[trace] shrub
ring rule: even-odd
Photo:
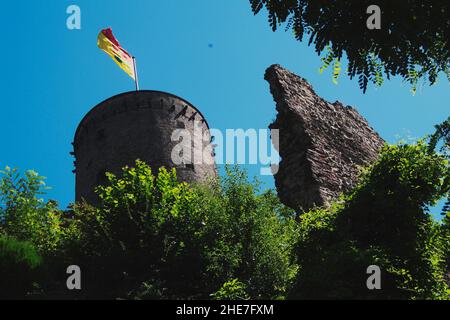
[[[450,294],[450,220],[449,205],[450,177],[448,142],[448,121],[438,127],[428,144],[424,141],[411,145],[385,146],[376,164],[363,170],[358,186],[328,208],[318,208],[300,216],[297,223],[293,211],[283,205],[271,190],[261,192],[257,181],[249,182],[246,173],[236,168],[227,167],[224,176],[201,184],[190,185],[177,181],[176,172],[161,168],[156,175],[144,162],[137,161],[134,168],[125,167],[119,175],[108,174],[108,183],[96,189],[101,201],[97,208],[80,202],[69,212],[61,212],[54,201],[45,202],[39,198],[45,189],[42,177],[30,170],[22,177],[16,169],[5,168],[0,184],[0,298],[26,298],[38,286],[43,297],[161,299],[282,299],[287,298],[366,299],[448,299]],[[83,291],[76,294],[68,293],[65,286],[65,268],[72,264],[80,265],[83,273]],[[382,271],[382,290],[370,290],[366,287],[367,269],[371,265],[378,265]],[[446,197],[443,223],[435,222],[427,209]]]
[[[13,238],[0,235],[0,299],[22,299],[27,297],[27,295],[33,287],[33,282],[36,281],[38,268],[41,266],[42,260],[33,245],[27,242],[20,242]]]
[[[244,300],[248,299],[247,293],[246,292],[246,288],[245,284],[241,282],[237,279],[233,279],[233,280],[227,282],[215,293],[210,296],[215,300]]]
[[[209,278],[214,282],[214,288],[220,288],[227,280],[236,278],[246,285],[246,291],[251,299],[272,299],[285,297],[290,288],[298,270],[295,257],[293,253],[298,236],[297,225],[293,218],[295,214],[292,210],[282,205],[277,197],[271,190],[259,194],[259,182],[252,183],[248,182],[247,175],[236,167],[232,168],[227,167],[225,176],[219,181],[208,186],[200,187],[201,211],[206,213],[208,217],[206,228],[210,237],[215,240],[206,253],[208,257]]]
[[[300,269],[299,278],[292,296],[302,298],[343,298],[370,299],[374,298],[415,299],[431,299],[448,298],[447,287],[444,281],[446,247],[449,242],[441,231],[442,227],[434,221],[428,212],[428,207],[434,204],[449,192],[444,182],[448,172],[448,163],[442,155],[429,151],[425,142],[420,142],[416,145],[385,146],[377,162],[363,174],[360,182],[356,188],[330,209],[316,209],[302,216],[300,225],[301,235],[298,248]],[[366,287],[366,268],[374,263],[382,269],[383,290],[369,291]]]
[[[209,298],[211,293],[218,291],[228,279],[239,278],[248,288],[249,294],[254,298],[269,298],[285,294],[296,273],[296,266],[292,259],[291,250],[295,243],[295,224],[287,212],[272,193],[257,194],[251,183],[247,183],[245,173],[229,170],[225,179],[212,181],[208,185],[191,186],[177,181],[175,171],[169,172],[162,167],[156,176],[144,162],[137,161],[134,168],[124,168],[120,177],[108,173],[108,184],[97,189],[101,204],[96,208],[81,203],[74,207],[70,246],[75,260],[83,268],[88,291],[97,297],[174,298]]]
[[[46,189],[44,181],[45,177],[39,176],[35,171],[29,170],[22,177],[17,169],[13,169],[6,167],[5,171],[0,171],[3,176],[0,180],[0,233],[6,234],[22,241],[28,241],[34,244],[40,253],[45,255],[58,249],[63,235],[61,226],[62,222],[62,213],[57,208],[57,203],[54,201],[45,202],[39,197],[44,194]]]

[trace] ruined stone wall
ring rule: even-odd
[[[281,158],[278,172],[275,176],[277,191],[282,202],[291,207],[298,210],[307,210],[315,206],[321,206],[329,204],[330,200],[337,198],[341,193],[350,189],[355,185],[360,166],[364,166],[376,160],[380,149],[384,143],[383,139],[372,129],[364,118],[353,108],[337,102],[332,104],[317,96],[309,83],[304,79],[277,65],[272,65],[266,72],[265,79],[269,82],[271,91],[275,101],[278,114],[274,123],[270,125],[270,129],[280,129],[280,139],[278,148]]]
[[[76,201],[83,199],[94,205],[98,200],[94,192],[95,187],[102,184],[106,181],[105,172],[119,173],[124,166],[134,164],[136,159],[144,160],[156,173],[159,167],[176,168],[179,180],[189,182],[202,181],[208,177],[217,175],[214,159],[213,150],[208,151],[209,145],[211,139],[208,124],[198,109],[183,99],[168,93],[156,91],[134,91],[115,96],[99,104],[86,115],[79,125],[75,135],[74,144],[76,183]],[[192,141],[192,151],[189,162],[187,153],[182,155],[186,159],[185,163],[178,165],[173,163],[171,155],[174,147],[180,141],[172,141],[171,136],[175,129],[186,129],[197,142]],[[193,163],[195,159],[202,159],[204,163]],[[194,136],[194,124],[198,126]],[[205,132],[204,140],[199,132]]]

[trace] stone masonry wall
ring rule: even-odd
[[[183,99],[165,92],[143,90],[138,92],[130,92],[118,95],[104,101],[91,110],[80,123],[74,138],[74,147],[76,182],[76,201],[84,199],[89,203],[96,204],[98,200],[94,191],[95,187],[106,182],[105,172],[120,173],[122,167],[134,165],[136,159],[142,160],[149,164],[156,174],[159,167],[176,168],[179,180],[189,182],[203,181],[209,177],[213,177],[217,175],[214,159],[214,155],[210,145],[211,139],[208,124],[198,109]],[[179,141],[172,141],[172,133],[177,129],[187,130],[195,141],[183,141],[183,143],[192,143],[191,155],[183,154],[183,163],[177,165],[172,162],[172,152]],[[201,137],[204,131],[206,137]],[[194,159],[201,159],[201,163]]]
[[[276,64],[266,70],[265,79],[269,82],[271,91],[275,101],[278,114],[274,123],[270,125],[270,129],[279,129],[280,139],[278,148],[281,158],[278,172],[275,176],[277,190],[280,198],[283,203],[297,210],[308,210],[315,206],[321,206],[329,204],[330,200],[336,199],[341,193],[349,190],[356,184],[359,167],[371,163],[376,159],[384,141],[369,125],[365,119],[353,108],[337,102],[332,104],[317,96],[309,82]]]

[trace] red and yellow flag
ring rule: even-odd
[[[125,50],[122,48],[117,40],[114,36],[110,27],[101,31],[98,36],[98,40],[97,44],[99,48],[108,54],[120,68],[124,70],[130,77],[136,80],[133,57]]]

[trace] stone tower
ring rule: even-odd
[[[105,172],[119,173],[122,168],[127,165],[133,165],[136,159],[140,159],[150,165],[155,172],[159,167],[176,168],[179,180],[189,182],[202,181],[209,177],[217,176],[213,151],[210,145],[211,139],[208,124],[199,110],[184,99],[168,93],[156,91],[133,91],[114,96],[102,102],[95,107],[83,118],[76,131],[73,145],[74,147],[76,182],[76,202],[83,199],[92,204],[98,203],[98,199],[94,192],[95,187],[102,184],[106,181]],[[172,161],[172,155],[175,146],[179,145],[181,141],[190,144],[191,155],[179,153],[182,161]],[[179,137],[179,140],[173,139],[172,135],[176,129],[182,129],[192,137],[191,141]]]

